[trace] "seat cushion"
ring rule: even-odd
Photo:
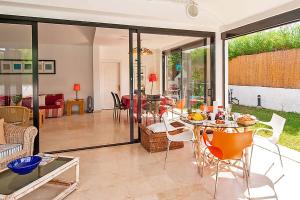
[[[57,109],[62,107],[59,105],[47,105],[45,106],[40,106],[39,109]]]
[[[154,123],[156,124],[152,124],[146,127],[154,133],[157,133],[166,132],[166,128],[164,124],[165,123]],[[176,130],[175,129],[174,127],[169,124],[167,126],[169,132],[172,131]]]
[[[2,119],[4,118],[0,119],[0,144],[6,144],[5,136],[4,133],[4,129],[3,125],[4,123],[4,119]]]
[[[13,154],[22,150],[22,144],[0,144],[0,159],[3,158],[7,157]]]

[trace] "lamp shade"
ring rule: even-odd
[[[73,87],[73,90],[76,91],[80,91],[80,84],[75,83]]]
[[[153,82],[157,81],[157,75],[155,73],[151,73],[149,76],[149,82]]]

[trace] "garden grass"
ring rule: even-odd
[[[258,120],[263,121],[270,121],[271,118],[273,113],[275,113],[285,118],[286,122],[283,133],[282,133],[280,138],[279,143],[280,144],[294,150],[299,151],[300,151],[300,115],[299,113],[289,112],[277,111],[269,109],[253,107],[244,106],[240,105],[233,105],[232,110],[232,112],[237,112],[241,113],[250,114],[256,116]],[[271,134],[267,132],[261,131],[258,135],[264,136],[266,137],[271,135]],[[261,127],[266,127],[263,125],[259,123],[252,127],[255,129]]]

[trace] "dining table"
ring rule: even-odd
[[[201,165],[201,159],[200,161],[202,154],[201,141],[202,135],[200,130],[205,131],[209,129],[215,131],[213,130],[222,131],[228,131],[228,135],[231,132],[242,133],[248,131],[251,126],[255,125],[257,121],[256,120],[254,124],[248,125],[242,125],[238,123],[235,121],[227,121],[226,120],[224,124],[219,124],[214,120],[203,120],[199,121],[187,119],[187,117],[185,116],[180,116],[180,121],[193,126],[194,137],[195,139],[193,147],[194,147],[194,152],[196,160],[198,167],[199,170]],[[245,157],[246,165],[248,166],[249,155],[248,151],[245,151]],[[242,129],[243,131],[240,130]]]
[[[121,103],[128,109],[130,109],[130,95],[123,95],[121,98]],[[133,108],[134,112],[137,112],[138,100],[138,95],[134,95],[133,98]],[[142,106],[146,104],[147,102],[147,97],[146,95],[142,95],[141,98],[141,104]],[[162,103],[160,104],[166,104],[166,102],[167,98],[163,96],[160,96],[160,100]]]

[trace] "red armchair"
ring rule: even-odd
[[[48,118],[62,117],[64,112],[64,95],[62,94],[47,94],[45,98],[45,106],[39,106],[39,109],[44,109],[45,111],[45,117]],[[23,98],[22,101],[22,106],[28,107],[28,108],[32,109],[32,98],[30,97],[26,98]]]

